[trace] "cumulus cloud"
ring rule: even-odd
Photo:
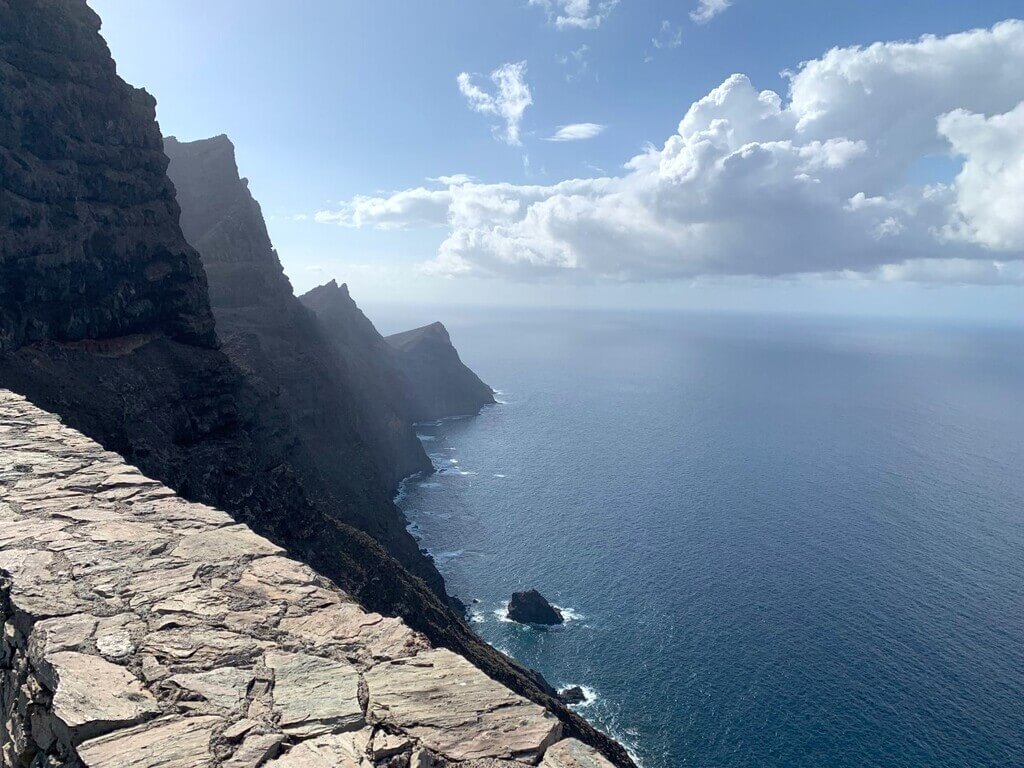
[[[454,174],[452,175],[444,175],[437,177],[430,177],[426,180],[436,182],[445,185],[456,185],[465,184],[474,181],[474,177],[467,174]]]
[[[669,49],[681,47],[682,42],[682,31],[681,27],[673,25],[667,20],[663,20],[661,24],[658,34],[652,38],[652,44],[657,49]]]
[[[491,72],[490,78],[496,88],[494,94],[490,94],[474,84],[472,75],[465,72],[458,74],[457,83],[460,91],[466,99],[470,108],[477,112],[499,116],[504,122],[504,129],[496,129],[494,134],[510,145],[521,145],[520,126],[525,110],[533,104],[531,90],[525,80],[527,62],[506,63]]]
[[[555,134],[544,140],[555,142],[561,142],[585,140],[596,137],[606,129],[605,125],[588,122],[559,126]]]
[[[440,272],[539,277],[553,273],[626,280],[678,279],[704,275],[779,275],[818,273],[928,282],[1020,282],[1024,251],[1024,77],[1024,22],[1010,21],[985,29],[913,41],[834,49],[788,74],[788,97],[756,88],[747,77],[735,74],[690,107],[670,137],[629,160],[620,175],[568,180],[551,186],[467,183],[441,190],[409,190],[380,198],[358,198],[326,216],[352,226],[395,226],[398,209],[408,208],[412,220],[449,227],[430,268]],[[918,162],[942,152],[963,159],[962,170],[943,184],[922,185],[907,182]]]
[[[690,13],[691,19],[699,24],[703,24],[707,23],[716,16],[723,12],[731,6],[733,0],[699,0],[698,7]]]
[[[963,169],[957,177],[955,186],[956,202],[954,220],[943,230],[948,236],[980,243],[997,250],[1024,250],[1024,101],[1009,112],[989,117],[959,109],[945,115],[939,119],[938,130],[949,142],[954,153],[964,158]]]
[[[529,0],[529,5],[542,7],[547,11],[549,19],[560,29],[583,29],[590,30],[597,29],[609,15],[620,0]]]
[[[449,192],[442,190],[430,190],[422,187],[401,191],[386,197],[357,196],[334,210],[323,210],[316,213],[314,219],[321,223],[333,223],[353,228],[371,227],[382,229],[405,229],[421,227],[439,226],[444,224],[450,200]]]

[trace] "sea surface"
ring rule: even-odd
[[[898,321],[586,312],[459,312],[443,314],[463,359],[499,392],[499,403],[475,417],[421,425],[420,435],[439,472],[407,483],[400,502],[423,546],[431,551],[451,590],[471,605],[473,625],[486,640],[561,686],[583,685],[593,698],[578,711],[623,742],[645,768],[781,766],[1024,766],[1024,331]],[[545,630],[509,623],[503,608],[513,590],[536,587],[570,617],[565,626]],[[379,322],[387,332],[438,318],[411,313]]]

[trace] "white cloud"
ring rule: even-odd
[[[557,57],[557,61],[568,69],[565,75],[567,82],[572,82],[580,79],[586,74],[589,68],[589,64],[586,57],[589,48],[585,43],[566,55]]]
[[[495,95],[487,93],[472,82],[472,76],[465,72],[458,74],[457,81],[459,90],[467,100],[471,109],[480,113],[496,115],[505,121],[504,131],[496,130],[496,135],[510,145],[521,145],[520,125],[526,109],[533,104],[531,90],[525,81],[526,61],[515,63],[506,63],[491,72],[490,77],[496,88]]]
[[[1024,250],[1024,101],[1008,112],[990,117],[957,109],[939,119],[938,130],[950,143],[952,151],[966,160],[956,180],[956,213],[954,219],[944,230],[948,236],[980,243],[997,250]]]
[[[357,196],[334,210],[323,210],[316,213],[314,219],[321,223],[333,223],[353,228],[371,227],[382,229],[404,229],[420,227],[442,226],[445,222],[450,201],[448,190],[431,190],[419,187],[401,191],[387,197]]]
[[[699,0],[698,8],[690,13],[691,19],[697,23],[702,24],[707,23],[716,16],[723,12],[731,6],[733,0]]]
[[[681,47],[682,42],[682,28],[672,24],[667,20],[663,20],[661,24],[658,35],[652,38],[652,43],[656,49],[669,49]]]
[[[550,20],[560,29],[569,29],[573,28],[590,30],[597,29],[609,15],[620,0],[529,0],[529,5],[543,7],[547,12]]]
[[[568,180],[554,185],[464,184],[441,191],[411,190],[384,198],[358,198],[326,217],[356,226],[395,226],[397,211],[408,207],[410,218],[450,228],[431,265],[434,271],[534,278],[555,273],[623,280],[677,279],[705,275],[782,275],[818,273],[928,282],[1021,282],[1024,241],[1024,86],[1024,22],[1012,21],[955,35],[832,50],[789,74],[788,100],[771,91],[758,91],[746,76],[734,75],[689,108],[673,136],[629,160],[622,175]],[[906,180],[918,162],[942,152],[964,158],[963,171],[943,184],[915,185]]]
[[[454,174],[452,175],[444,175],[437,177],[428,177],[427,181],[433,181],[448,186],[465,184],[474,181],[474,177],[467,174]]]
[[[605,125],[593,123],[578,123],[563,126],[559,126],[555,134],[544,140],[555,142],[562,142],[584,140],[596,137],[606,129]]]

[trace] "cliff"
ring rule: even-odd
[[[462,655],[485,674],[557,715],[566,733],[598,747],[619,765],[631,765],[622,749],[561,705],[540,679],[482,642],[443,599],[443,585],[425,558],[408,560],[413,575],[372,537],[349,522],[364,519],[384,527],[396,523],[378,477],[366,477],[365,494],[333,495],[277,392],[217,348],[205,277],[198,256],[182,236],[151,97],[121,82],[99,33],[99,19],[82,0],[0,0],[0,218],[4,223],[0,270],[0,309],[4,338],[0,356],[0,387],[17,392],[189,501],[216,507],[309,566],[372,611],[400,619],[435,645]],[[16,542],[53,544],[50,553],[1,566],[11,578],[25,563],[52,591],[26,587],[45,607],[53,603],[60,631],[75,631],[64,619],[82,613],[80,604],[59,604],[62,594],[108,597],[123,579],[144,578],[149,561],[129,560],[126,549],[101,549],[96,558],[78,542],[120,541],[162,561],[175,555],[158,537],[146,550],[146,530],[109,517],[129,510],[119,503],[91,521],[92,503],[75,494],[101,493],[91,484],[62,487],[57,472],[37,485],[43,508],[74,496],[68,524],[52,524],[53,536],[33,527],[12,528]],[[12,635],[5,635],[4,667],[26,675],[16,691],[5,685],[14,737],[57,700],[46,699],[46,663],[32,664],[31,619],[22,620],[15,601]],[[160,745],[194,737],[177,731],[155,739],[157,753],[133,740],[104,765],[158,765]],[[118,583],[93,582],[71,569],[81,554],[81,568],[114,569]],[[216,591],[235,573],[202,567],[193,578]],[[102,699],[103,686],[70,691],[74,705]],[[4,486],[0,501],[19,517],[26,507]],[[155,706],[131,682],[129,702],[145,707],[146,718]],[[0,420],[0,434],[25,428],[16,411]],[[255,636],[263,632],[260,613],[241,609]],[[173,523],[173,504],[156,510],[156,519]],[[18,451],[46,436],[28,429]],[[193,613],[222,615],[202,598]],[[102,489],[123,503],[116,479]],[[185,656],[200,652],[205,642],[176,650]],[[326,682],[308,700],[313,703],[333,688]],[[13,444],[0,452],[0,462],[16,455]],[[23,474],[32,463],[19,460],[12,470]],[[98,620],[109,616],[104,602],[94,613]],[[71,645],[81,652],[94,635]],[[63,454],[73,465],[78,445]]]
[[[0,389],[0,614],[4,628],[0,651],[0,764],[78,768],[220,766],[235,768],[321,768],[389,766],[491,768],[540,763],[543,768],[610,768],[611,763],[578,741],[563,739],[563,726],[552,714],[503,687],[451,651],[432,648],[425,637],[398,620],[363,610],[348,594],[223,512],[185,500],[20,397]]]
[[[48,2],[44,18],[39,17],[38,4],[27,0],[0,1],[0,353],[43,339],[66,341],[158,331],[188,343],[213,346],[214,327],[199,259],[180,237],[173,189],[164,172],[167,163],[153,120],[155,100],[116,77],[115,67],[98,32],[100,20],[82,3]]]
[[[398,365],[411,386],[410,416],[416,421],[430,420],[458,415],[477,414],[484,405],[494,403],[493,391],[462,362],[443,323],[437,322],[427,326],[386,337],[386,341],[395,351]]]
[[[298,469],[311,487],[312,475],[334,509],[345,510],[342,519],[371,534],[415,572],[439,583],[406,530],[407,522],[389,500],[400,479],[432,467],[409,421],[388,408],[387,401],[376,395],[382,388],[369,359],[339,355],[315,316],[295,296],[269,238],[260,208],[249,192],[247,181],[239,177],[233,145],[226,136],[191,142],[165,138],[165,150],[170,160],[168,173],[176,189],[183,234],[200,255],[208,276],[210,298],[223,351],[263,391],[275,395],[290,420],[292,431],[314,463]],[[366,499],[364,504],[350,503],[355,499]]]
[[[352,299],[346,284],[339,285],[333,281],[318,287],[301,296],[300,301],[317,316],[338,355],[353,373],[357,389],[365,399],[374,400],[398,418],[412,430],[414,421],[410,407],[412,395],[410,384],[398,367],[392,350],[383,337]]]
[[[318,316],[329,336],[346,359],[360,360],[372,370],[371,382],[376,396],[389,402],[393,411],[399,413],[410,423],[477,413],[484,405],[494,403],[493,392],[461,360],[444,326],[440,323],[386,337],[382,336],[351,299],[347,286],[332,281],[301,296],[300,300]]]

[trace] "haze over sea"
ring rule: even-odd
[[[930,325],[921,322],[666,314],[445,311],[444,317],[464,360],[502,394],[478,417],[420,427],[439,474],[408,483],[401,504],[455,593],[469,603],[480,635],[560,685],[582,684],[597,697],[580,711],[628,745],[646,768],[773,766],[1024,766],[1024,330]],[[534,586],[573,617],[564,627],[544,631],[504,621],[500,610],[513,590]],[[397,330],[411,319],[374,316],[383,331]]]

